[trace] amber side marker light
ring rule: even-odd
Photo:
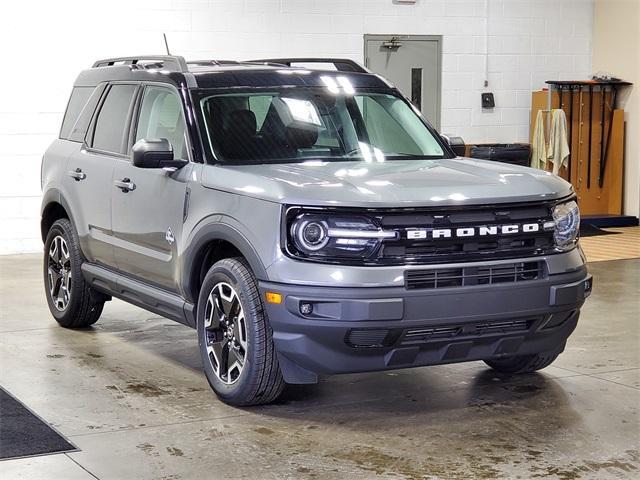
[[[282,302],[282,294],[273,292],[266,292],[265,294],[266,300],[268,303],[277,304],[281,304]]]

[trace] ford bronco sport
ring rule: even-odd
[[[79,75],[73,88],[59,136],[47,150],[42,165],[43,198],[41,228],[44,245],[44,279],[49,310],[62,327],[88,327],[99,319],[105,301],[115,297],[197,329],[204,371],[213,390],[223,401],[242,406],[276,400],[286,383],[315,383],[321,375],[482,360],[499,372],[520,373],[545,368],[562,352],[592,285],[578,241],[579,211],[570,183],[543,171],[455,156],[448,145],[396,88],[352,60],[304,59],[306,67],[291,59],[187,62],[177,55],[104,59]],[[331,63],[334,69],[308,68],[310,62]]]

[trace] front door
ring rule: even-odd
[[[178,171],[170,172],[160,169],[134,167],[128,158],[118,159],[115,167],[112,202],[112,226],[115,238],[114,249],[118,270],[173,291],[177,290],[178,273],[176,260],[186,207],[187,183],[190,177],[193,164],[189,164]],[[140,104],[137,122],[133,132],[134,142],[141,139],[166,138],[172,145],[175,157],[188,159],[184,118],[181,101],[176,91],[164,86],[147,85],[145,89]]]
[[[439,130],[440,124],[441,67],[441,37],[437,36],[402,35],[365,35],[365,62],[367,67],[392,82],[399,90],[405,94],[435,128]]]

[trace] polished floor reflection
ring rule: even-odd
[[[193,478],[302,479],[462,479],[527,478],[573,479],[638,478],[640,474],[640,259],[592,263],[596,289],[565,352],[554,365],[537,374],[512,378],[496,375],[479,362],[390,372],[332,377],[315,386],[289,388],[283,400],[276,405],[247,409],[228,407],[213,396],[201,371],[194,331],[118,301],[109,302],[99,323],[92,330],[70,331],[57,327],[47,311],[43,293],[39,255],[0,256],[0,384],[55,427],[82,450],[74,453],[0,462],[0,479],[189,479]]]
[[[640,227],[605,228],[604,231],[613,233],[608,235],[598,235],[585,237],[581,239],[581,244],[589,262],[605,261],[636,258],[640,257]]]

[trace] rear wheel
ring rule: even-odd
[[[541,353],[529,355],[508,357],[500,359],[485,360],[486,364],[498,372],[512,374],[517,374],[530,373],[545,368],[553,363],[560,354],[557,352],[541,352]]]
[[[44,280],[46,297],[50,312],[61,326],[68,328],[81,328],[90,326],[98,320],[101,314],[104,302],[101,295],[93,291],[83,278],[81,271],[81,266],[84,260],[81,252],[77,235],[68,219],[58,219],[50,228],[45,241],[44,254]]]
[[[205,373],[212,388],[224,402],[235,405],[253,405],[270,403],[280,395],[284,387],[284,383],[277,359],[272,338],[272,331],[258,291],[256,280],[246,262],[240,258],[223,259],[213,265],[205,277],[199,297],[197,313],[199,345]]]

